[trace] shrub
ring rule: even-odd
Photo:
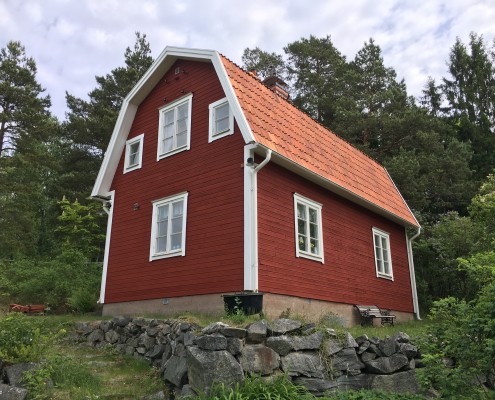
[[[66,332],[62,330],[59,332],[55,333],[48,330],[43,327],[42,321],[17,313],[12,313],[0,320],[0,359],[9,362],[22,362],[39,361],[44,355],[47,349],[48,344],[52,343],[61,335]]]

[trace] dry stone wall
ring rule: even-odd
[[[296,383],[304,386],[315,395],[342,390],[368,388],[377,388],[395,392],[417,393],[419,389],[415,369],[421,366],[420,353],[404,332],[385,339],[370,338],[365,335],[355,338],[349,333],[339,338],[333,330],[318,331],[313,324],[303,326],[298,320],[281,319],[268,323],[264,320],[256,322],[243,329],[234,327],[218,322],[204,328],[179,320],[163,320],[123,317],[116,317],[111,320],[77,324],[78,332],[85,342],[92,346],[100,347],[110,345],[123,353],[146,359],[153,366],[159,369],[163,379],[173,387],[177,397],[184,396],[207,390],[215,381],[231,385],[241,382],[249,375],[271,376],[285,373]]]

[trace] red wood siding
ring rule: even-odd
[[[375,304],[381,307],[408,312],[413,311],[406,242],[404,228],[340,197],[270,162],[258,174],[259,274],[259,291],[351,304]],[[293,196],[294,192],[322,204],[323,235],[324,245],[324,263],[296,257],[295,245],[294,204]],[[389,233],[394,281],[376,277],[372,231],[373,226]]]
[[[175,64],[139,107],[128,138],[144,133],[143,162],[141,169],[123,174],[123,153],[112,186],[115,197],[105,303],[200,294],[238,291],[243,289],[243,172],[242,167],[244,142],[236,124],[233,134],[208,144],[209,104],[225,96],[211,64],[180,60]],[[185,256],[149,261],[152,209],[152,202],[185,191],[189,193],[188,202]],[[159,108],[192,91],[191,149],[156,161],[159,114]],[[175,76],[175,67],[179,67],[186,72]],[[139,210],[132,210],[135,203],[139,203]]]

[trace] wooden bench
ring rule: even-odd
[[[17,304],[10,304],[9,309],[10,312],[21,312],[27,314],[43,314],[49,309],[44,305],[27,305],[25,306]]]
[[[361,326],[373,326],[373,319],[376,318],[380,319],[382,325],[387,323],[393,325],[395,320],[396,316],[391,314],[389,310],[381,310],[378,306],[372,305],[353,305],[358,311],[361,317]]]

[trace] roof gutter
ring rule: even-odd
[[[420,235],[421,231],[421,227],[418,227],[417,233],[409,239],[406,239],[407,246],[407,250],[409,265],[410,278],[413,303],[414,313],[417,320],[421,320],[419,310],[416,282],[415,273],[414,262],[412,248],[412,242]]]

